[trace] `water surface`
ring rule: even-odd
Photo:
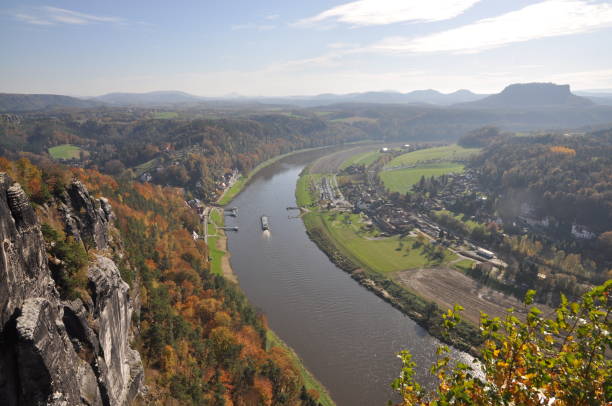
[[[348,274],[338,268],[309,240],[301,219],[288,217],[297,213],[286,208],[296,205],[294,193],[298,176],[304,166],[324,152],[318,151],[288,157],[260,171],[246,188],[230,205],[238,208],[238,218],[226,217],[227,225],[238,225],[241,229],[238,233],[228,232],[232,266],[238,277],[240,285],[252,303],[266,314],[271,328],[298,353],[306,366],[328,389],[339,406],[383,405],[394,396],[388,385],[399,373],[400,363],[395,354],[402,349],[410,349],[418,366],[418,379],[428,381],[427,372],[434,358],[438,341],[410,319],[350,278]],[[271,232],[262,232],[260,220],[261,215],[268,215]],[[466,356],[454,351],[456,357]]]

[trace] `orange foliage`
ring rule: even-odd
[[[574,149],[563,146],[552,146],[551,148],[550,146],[550,151],[556,154],[559,154],[568,156],[573,157],[576,155],[576,151]]]
[[[89,190],[97,190],[101,185],[114,191],[118,190],[118,184],[113,177],[106,175],[94,170],[87,170],[80,168],[71,168],[72,175],[79,179],[86,185]]]
[[[241,354],[241,358],[246,359],[254,359],[259,361],[264,362],[267,357],[267,355],[262,348],[261,340],[256,331],[250,326],[244,326],[236,335],[237,342],[242,345]]]
[[[316,389],[312,388],[307,390],[308,394],[316,401],[318,401],[320,397],[320,394]]]
[[[262,404],[268,406],[272,406],[273,395],[273,391],[272,384],[269,379],[260,376],[256,376],[254,384],[254,387],[258,394],[260,399],[259,399]]]

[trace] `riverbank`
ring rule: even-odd
[[[310,175],[307,167],[300,175],[296,187],[296,197],[298,205],[309,210],[302,218],[309,237],[329,258],[337,266],[350,274],[353,279],[404,313],[424,328],[432,335],[462,350],[473,354],[477,352],[476,348],[480,343],[480,334],[474,326],[464,322],[458,325],[452,337],[445,336],[441,327],[443,320],[443,311],[433,302],[426,301],[415,292],[410,291],[399,285],[386,274],[383,269],[378,269],[368,264],[367,258],[373,255],[383,256],[378,248],[382,241],[363,239],[360,243],[360,256],[356,255],[345,246],[347,236],[334,228],[333,214],[316,206],[316,191],[311,187],[310,180],[311,176],[317,177],[319,174]],[[404,243],[398,239],[397,243],[402,247]],[[351,224],[352,220],[349,216],[346,222]]]
[[[295,367],[302,377],[305,383],[306,390],[314,390],[318,395],[318,402],[324,406],[334,406],[336,405],[329,394],[326,388],[313,376],[311,372],[306,369],[302,361],[292,348],[290,347],[279,337],[271,330],[267,330],[267,337],[266,349],[269,350],[275,346],[283,348],[290,356],[293,362]]]
[[[331,146],[326,146],[322,147],[308,148],[293,151],[273,157],[261,163],[254,168],[245,176],[241,175],[237,181],[221,195],[217,201],[217,205],[224,206],[230,203],[234,198],[240,194],[240,193],[257,173],[261,170],[282,159],[295,154],[307,152],[330,147]]]

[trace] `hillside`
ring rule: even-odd
[[[222,404],[245,404],[318,406],[320,398],[327,405],[333,404],[305,380],[301,366],[286,347],[272,340],[264,319],[249,303],[238,286],[211,271],[208,246],[201,240],[193,240],[191,233],[200,224],[197,214],[185,205],[186,196],[183,190],[115,179],[97,172],[79,169],[68,170],[55,166],[39,168],[24,159],[13,163],[2,158],[0,164],[0,232],[13,259],[8,270],[0,269],[2,314],[1,335],[5,337],[13,333],[14,323],[8,322],[14,311],[17,316],[17,343],[1,341],[0,346],[6,356],[0,357],[0,399],[19,399],[20,404],[63,404],[114,405],[131,404],[136,397],[143,404],[217,405]],[[20,383],[5,374],[5,370],[21,378]]]
[[[15,113],[31,111],[37,111],[62,108],[88,108],[101,107],[103,103],[90,100],[85,100],[68,96],[49,94],[20,94],[0,93],[0,112]]]

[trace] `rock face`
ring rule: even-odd
[[[89,288],[92,294],[92,301],[84,304],[80,299],[69,302],[61,301],[48,267],[44,241],[35,212],[21,187],[4,174],[0,174],[0,312],[0,405],[128,405],[143,388],[144,374],[139,354],[129,346],[133,306],[129,293],[129,287],[122,279],[116,264],[108,258],[98,255],[88,269]],[[66,221],[66,230],[81,239],[87,246],[102,250],[108,248],[112,210],[106,201],[93,199],[80,182],[73,182],[59,208]]]
[[[129,286],[122,279],[116,264],[110,259],[98,256],[95,263],[88,269],[88,276],[94,295],[94,316],[99,322],[97,336],[99,340],[99,347],[97,355],[97,362],[101,372],[102,384],[111,404],[123,405],[139,388],[143,383],[144,375],[139,353],[129,347],[129,342],[132,310],[132,306],[129,298]]]
[[[108,248],[109,239],[108,230],[109,226],[112,221],[113,215],[111,208],[107,200],[103,198],[96,200],[89,194],[85,186],[79,181],[75,179],[67,189],[66,193],[62,197],[62,201],[60,208],[68,232],[78,239],[83,241],[86,247],[90,248],[94,247],[101,250]]]

